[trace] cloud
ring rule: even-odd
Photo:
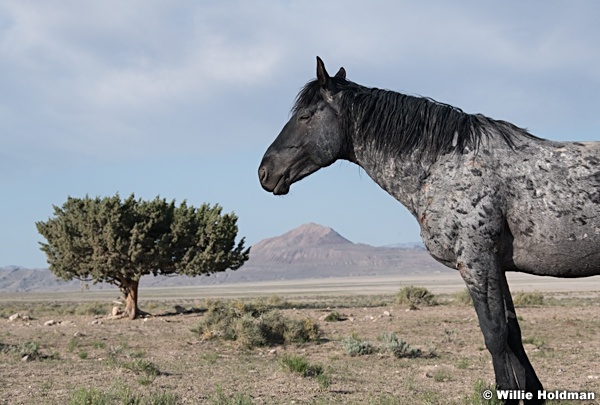
[[[540,106],[537,114],[543,114],[542,104],[554,103],[557,110],[564,105],[564,84],[548,85],[562,71],[578,74],[580,80],[599,82],[598,32],[593,12],[579,3],[567,6],[554,2],[542,9],[519,2],[497,5],[469,2],[458,5],[445,2],[406,3],[376,0],[368,4],[356,1],[311,2],[263,2],[226,1],[217,3],[140,1],[34,3],[8,0],[0,8],[0,61],[4,73],[0,83],[5,90],[0,100],[0,130],[9,135],[0,140],[0,147],[14,151],[27,148],[35,155],[51,151],[63,161],[82,156],[101,160],[184,152],[212,153],[226,146],[247,145],[248,130],[254,130],[261,141],[283,121],[298,88],[314,75],[314,57],[321,54],[331,71],[344,64],[348,69],[349,78],[365,84],[432,96],[472,111],[497,112],[503,118],[521,120],[520,113],[526,106]],[[536,89],[531,86],[532,75],[538,81]]]
[[[190,114],[190,104],[211,114],[196,114],[201,119],[216,115],[213,106],[218,106],[233,93],[254,86],[272,75],[279,62],[277,43],[259,33],[241,36],[234,25],[224,25],[219,17],[230,11],[229,7],[213,8],[194,3],[173,7],[166,3],[133,2],[67,3],[62,7],[54,3],[8,2],[2,9],[3,21],[0,32],[0,56],[5,68],[4,82],[12,89],[12,97],[0,101],[0,114],[8,119],[1,125],[10,138],[0,142],[5,147],[12,143],[25,142],[35,148],[56,150],[60,154],[81,154],[98,158],[126,153],[174,150],[187,139],[194,141],[189,127],[181,133],[157,133],[153,128],[166,126],[157,120],[175,121],[171,126],[182,128],[177,123],[191,121],[181,111]],[[180,141],[159,145],[166,136]]]
[[[41,75],[35,84],[41,84],[44,79],[58,80],[58,88],[48,87],[45,92],[54,97],[59,97],[59,90],[66,90],[78,100],[103,105],[139,107],[149,103],[170,101],[174,98],[213,92],[218,88],[255,83],[268,75],[277,63],[277,52],[265,38],[235,36],[217,20],[211,21],[204,17],[206,10],[195,3],[190,9],[171,9],[162,3],[134,2],[69,3],[69,7],[59,7],[55,4],[44,3],[33,6],[23,2],[9,3],[10,22],[4,30],[2,56],[27,73]]]

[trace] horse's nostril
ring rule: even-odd
[[[268,177],[268,173],[266,168],[263,166],[262,165],[259,169],[259,179],[261,182],[261,183],[266,181]]]

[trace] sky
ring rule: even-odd
[[[600,2],[593,0],[483,2],[479,1],[221,1],[217,2],[132,0],[107,0],[102,2],[5,0],[0,3],[0,266],[47,267],[34,222],[47,220],[68,197],[131,195],[147,200],[159,196],[196,206],[217,203],[238,216],[239,237],[245,237],[247,246],[310,222],[330,226],[351,241],[379,246],[420,240],[417,222],[400,203],[380,189],[359,167],[347,162],[336,163],[293,185],[289,194],[278,198],[262,190],[256,173],[263,154],[290,116],[290,109],[300,88],[315,77],[316,55],[321,57],[332,75],[343,65],[349,79],[363,85],[430,97],[472,113],[480,113],[524,127],[535,135],[554,140],[600,141]]]

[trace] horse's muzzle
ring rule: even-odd
[[[261,185],[266,192],[271,192],[275,195],[286,195],[289,191],[290,185],[290,181],[289,176],[285,173],[278,175],[272,173],[267,164],[263,162],[260,166],[258,171],[258,175]]]

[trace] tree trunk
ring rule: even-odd
[[[138,296],[138,292],[139,280],[128,280],[125,284],[125,282],[121,285],[121,289],[123,293],[125,300],[126,306],[123,314],[131,320],[135,319],[137,316],[145,314],[144,312],[140,311],[137,305]]]

